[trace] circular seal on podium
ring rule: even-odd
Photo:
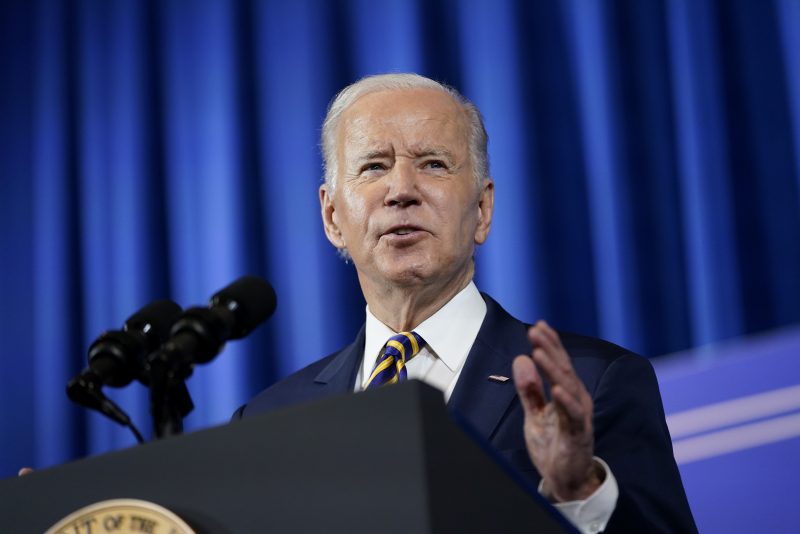
[[[144,533],[161,534],[197,534],[193,529],[174,513],[164,507],[151,502],[135,499],[113,499],[99,502],[83,507],[64,518],[47,530],[45,534],[105,533],[124,534],[140,534]]]

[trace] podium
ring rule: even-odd
[[[420,382],[410,381],[399,385],[297,406],[208,429],[70,463],[24,476],[0,481],[0,532],[42,533],[70,513],[95,502],[118,498],[142,499],[161,505],[181,517],[199,534],[292,533],[442,533],[447,532],[560,533],[576,531],[522,479],[455,423],[448,413],[440,392]]]

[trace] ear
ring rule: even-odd
[[[342,249],[346,246],[337,222],[338,216],[335,208],[333,196],[331,195],[327,184],[322,184],[319,189],[319,193],[321,214],[324,230],[327,238],[332,245],[338,249]]]
[[[493,181],[489,178],[485,178],[478,199],[478,223],[475,234],[474,240],[477,245],[483,244],[486,240],[490,230],[493,212],[494,194],[494,186]]]

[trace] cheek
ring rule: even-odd
[[[359,195],[349,192],[345,196],[345,202],[348,212],[349,218],[356,220],[363,219],[366,209],[364,199]]]
[[[469,209],[461,211],[459,215],[462,217],[462,224],[459,225],[459,233],[458,237],[459,247],[466,249],[472,250],[478,237],[477,231],[480,217],[479,211],[470,207]]]
[[[454,222],[460,220],[460,224],[454,224],[454,226],[462,237],[472,239],[477,226],[480,215],[479,210],[475,207],[472,199],[459,199],[464,203],[450,211],[450,216]]]
[[[367,222],[368,216],[367,202],[363,196],[356,193],[351,190],[342,191],[342,206],[344,209],[339,210],[340,218],[344,225],[357,232],[363,232]]]

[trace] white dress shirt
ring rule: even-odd
[[[473,281],[433,315],[412,329],[425,340],[426,344],[415,357],[406,364],[408,379],[419,379],[443,391],[446,403],[452,393],[467,357],[479,331],[487,310],[486,305]],[[595,456],[595,461],[605,469],[605,479],[599,488],[585,500],[553,504],[584,534],[593,534],[603,530],[615,508],[618,495],[617,483],[607,464]],[[365,339],[364,354],[354,387],[355,391],[362,391],[374,367],[378,356],[386,341],[396,333],[375,317],[367,305],[366,312]]]
[[[473,282],[472,282],[432,316],[412,329],[425,340],[426,344],[415,357],[406,363],[407,375],[409,379],[419,379],[444,392],[445,400],[449,399],[468,354],[475,340],[486,313],[486,305]],[[378,356],[388,339],[397,333],[376,318],[367,307],[366,312],[365,343],[364,357],[356,381],[356,391],[362,390],[374,367]]]

